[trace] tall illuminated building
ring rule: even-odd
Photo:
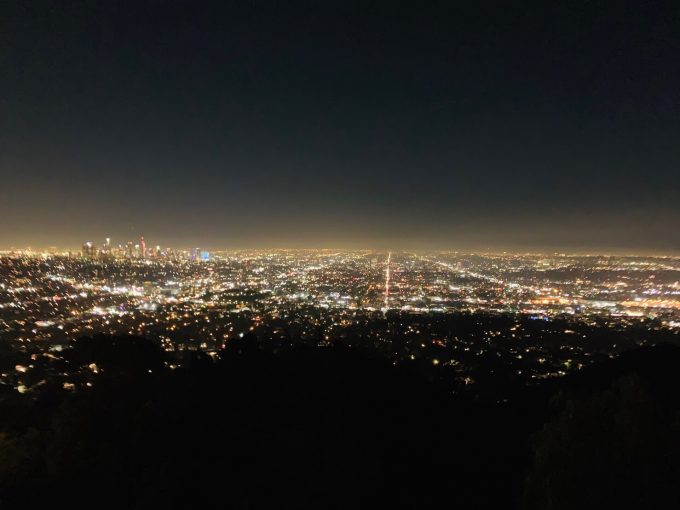
[[[83,258],[90,259],[94,259],[96,254],[96,249],[93,244],[92,242],[88,241],[82,245],[82,254]]]
[[[145,241],[143,236],[140,237],[141,254],[142,258],[146,258],[146,246]]]

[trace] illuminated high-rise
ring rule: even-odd
[[[83,258],[90,259],[94,259],[96,255],[96,249],[93,244],[92,242],[88,241],[82,245],[82,254]]]

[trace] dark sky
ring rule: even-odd
[[[588,1],[308,1],[52,1],[6,0],[0,8],[0,246],[73,246],[111,236],[118,243],[144,234],[150,244],[197,245],[209,247],[319,247],[608,250],[680,252],[680,3],[636,0]]]

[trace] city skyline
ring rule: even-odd
[[[388,246],[373,247],[364,245],[354,246],[295,246],[291,247],[271,245],[251,246],[220,246],[202,242],[199,246],[185,245],[178,246],[165,243],[160,243],[151,247],[187,253],[198,248],[213,253],[260,252],[277,252],[281,251],[300,252],[308,251],[312,252],[335,251],[345,252],[406,253],[452,253],[476,255],[529,255],[544,256],[557,255],[572,257],[631,257],[676,258],[680,257],[680,253],[672,250],[659,250],[641,249],[637,250],[617,249],[603,249],[599,250],[587,249],[561,249],[554,247],[549,247],[529,249],[512,248],[462,249],[428,247],[392,249]],[[82,250],[82,244],[78,246],[36,246],[32,245],[0,247],[0,254],[43,254],[58,255],[79,254]],[[123,248],[132,241],[116,244],[116,248]],[[138,247],[138,243],[133,244]]]
[[[293,252],[312,251],[374,252],[379,253],[397,252],[402,253],[429,253],[433,252],[488,255],[547,255],[607,257],[607,256],[640,257],[679,258],[680,250],[670,250],[610,248],[599,249],[549,246],[526,248],[507,246],[481,248],[461,247],[424,246],[420,244],[409,247],[394,248],[387,244],[381,245],[356,244],[344,245],[295,245],[291,246],[267,244],[251,245],[225,245],[202,243],[179,245],[156,241],[149,249],[166,249],[183,252],[199,249],[217,253],[242,252],[266,252],[289,251]],[[101,246],[89,238],[79,244],[47,245],[28,244],[24,246],[0,246],[0,254],[17,253],[26,253],[64,255],[81,253],[84,243],[91,243],[96,249]],[[125,241],[112,243],[112,247],[123,248],[130,244],[139,248],[138,239],[125,238]]]

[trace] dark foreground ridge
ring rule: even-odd
[[[261,352],[254,337],[230,341],[216,361],[201,352],[189,354],[177,368],[156,345],[137,337],[98,337],[78,340],[38,391],[25,394],[5,390],[0,403],[0,503],[3,508],[414,508],[679,508],[680,471],[680,348],[664,345],[639,349],[557,381],[520,391],[506,402],[453,396],[444,387],[386,362],[348,348],[298,348],[277,354]],[[12,352],[2,354],[3,371],[16,361]]]

